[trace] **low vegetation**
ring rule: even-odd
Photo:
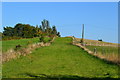
[[[105,58],[106,60],[111,61],[115,63],[120,64],[120,61],[118,55],[119,57],[118,51],[118,47],[104,46],[86,46],[86,48],[87,48],[93,52],[95,53],[93,54],[95,54],[101,57],[101,58]],[[95,49],[96,49],[96,50],[95,51]]]
[[[118,47],[105,46],[86,46],[86,48],[87,48],[94,52],[94,49],[96,49],[96,52],[98,53],[105,54],[109,54],[107,55],[112,54],[118,54]]]
[[[39,39],[40,42],[44,42],[45,43],[50,42],[53,38],[54,37],[43,36],[42,35]]]
[[[32,38],[30,39],[24,39],[14,40],[2,41],[2,51],[3,53],[11,49],[15,49],[17,45],[21,45],[22,47],[20,48],[24,48],[28,46],[27,45],[39,42],[39,38]]]
[[[51,41],[53,38],[54,37],[49,37],[45,36],[41,38],[43,39],[42,41],[40,36],[40,38],[38,38],[24,39],[14,40],[0,41],[2,45],[2,51],[3,53],[11,49],[15,49],[15,50],[19,48],[20,50],[20,48],[24,48],[28,46],[30,44],[32,44],[42,42],[46,43]],[[18,46],[18,47],[17,48],[17,46]]]
[[[118,44],[116,43],[112,43],[101,41],[94,40],[84,39],[84,43],[87,45],[94,46],[105,46],[118,47]],[[78,44],[81,40],[81,38],[76,38],[76,42],[78,42]]]
[[[115,63],[120,64],[120,61],[118,57],[119,56],[118,51],[118,44],[114,43],[103,42],[101,41],[92,40],[84,39],[84,43],[86,48],[87,48],[91,51],[96,55],[100,57],[101,58],[103,58],[109,61],[111,61]],[[80,41],[80,39],[78,38],[76,38],[76,42],[79,43]]]
[[[72,38],[56,38],[54,42],[53,42],[51,46],[38,48],[35,50],[30,54],[26,56],[21,56],[20,58],[12,60],[8,62],[4,63],[2,68],[3,70],[3,75],[2,73],[3,78],[42,78],[40,77],[49,78],[70,78],[68,79],[77,78],[114,78],[118,78],[118,70],[119,66],[112,64],[106,62],[102,60],[90,55],[86,52],[80,48],[71,44],[72,42]]]

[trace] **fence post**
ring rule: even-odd
[[[96,54],[97,53],[97,49],[95,47],[94,49],[94,54]]]

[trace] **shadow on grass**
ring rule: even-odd
[[[1,80],[120,80],[120,77],[119,79],[117,78],[112,78],[108,77],[104,78],[87,78],[74,75],[49,75],[43,74],[35,75],[27,73],[25,74],[27,77],[31,77],[29,78],[4,78]]]

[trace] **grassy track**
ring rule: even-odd
[[[54,76],[52,75],[69,75],[73,76],[74,75],[82,77],[92,77],[90,78],[99,77],[109,77],[114,78],[118,77],[118,66],[112,64],[108,64],[105,62],[92,56],[88,54],[80,48],[72,45],[70,44],[72,41],[72,39],[70,38],[56,38],[54,42],[53,42],[51,46],[47,47],[45,47],[39,48],[33,51],[34,52],[28,55],[15,60],[12,60],[3,64],[3,77],[15,78],[21,77],[19,78],[28,77],[32,77],[39,76],[42,74]],[[35,76],[32,76],[33,75]]]
[[[14,40],[2,41],[2,52],[6,52],[7,50],[15,48],[16,45],[22,45],[20,46],[25,47],[29,44],[34,43],[39,41],[39,39],[37,38],[33,38],[31,39],[22,39]]]

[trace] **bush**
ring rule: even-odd
[[[50,42],[53,38],[54,37],[42,36],[39,38],[40,42],[44,42],[45,43]]]
[[[40,42],[44,42],[44,37],[42,36],[39,38]]]
[[[49,41],[52,41],[53,39],[53,37],[50,37]]]
[[[102,41],[102,39],[98,39],[98,41]]]
[[[44,37],[44,38],[43,42],[46,43],[50,41],[50,37]]]

